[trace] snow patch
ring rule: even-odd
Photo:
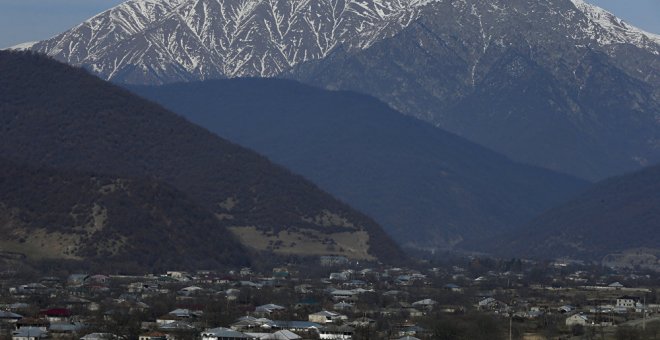
[[[601,45],[608,45],[618,43],[627,43],[635,45],[641,48],[648,48],[650,44],[660,45],[660,35],[650,33],[631,25],[625,22],[611,13],[597,6],[587,3],[583,0],[571,0],[576,7],[589,19],[589,32]]]
[[[4,50],[22,51],[31,49],[34,45],[38,43],[38,41],[33,41],[35,42],[27,42],[19,44],[7,48]]]

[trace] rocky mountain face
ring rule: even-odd
[[[371,216],[399,243],[422,248],[460,248],[468,244],[476,251],[504,232],[526,223],[538,214],[566,200],[587,186],[587,182],[547,170],[514,162],[499,154],[421,121],[402,115],[373,97],[344,91],[328,91],[282,79],[231,79],[152,86],[134,86],[129,88],[145,98],[150,99],[216,133],[260,153],[317,183],[321,188]]]
[[[657,36],[643,33],[584,3],[555,0],[551,1],[455,1],[435,2],[426,7],[422,16],[391,39],[385,39],[362,51],[334,54],[323,60],[303,64],[290,72],[289,77],[335,89],[346,89],[372,94],[404,113],[412,115],[498,151],[516,160],[591,179],[599,179],[660,161],[660,111],[659,92],[660,56]]]
[[[417,17],[418,8],[429,0],[391,0],[381,1],[343,0],[137,0],[124,3],[85,22],[69,31],[49,40],[37,43],[31,50],[42,52],[71,64],[84,66],[107,79],[119,82],[140,83],[158,83],[197,79],[248,76],[275,76],[301,62],[323,58],[336,49],[361,49],[397,32]]]
[[[49,167],[64,171],[87,172],[123,178],[150,178],[167,184],[187,195],[216,218],[220,229],[215,233],[200,233],[190,230],[198,240],[225,234],[228,238],[236,237],[252,248],[276,253],[308,255],[339,254],[358,259],[397,261],[405,259],[399,248],[374,221],[324,192],[310,182],[255,153],[225,140],[171,112],[81,70],[35,54],[0,51],[0,157],[23,164]]]
[[[374,95],[400,111],[424,120],[500,152],[516,160],[591,179],[599,179],[660,161],[660,37],[634,28],[603,10],[579,0],[491,0],[239,0],[130,0],[51,39],[34,44],[31,49],[86,68],[106,79],[133,84],[154,84],[228,77],[288,77],[332,89],[347,89]]]

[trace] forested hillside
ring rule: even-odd
[[[261,250],[272,250],[285,253],[320,254],[340,252],[350,257],[399,261],[403,256],[398,248],[374,221],[324,192],[311,183],[253,152],[225,140],[152,103],[90,75],[86,71],[68,66],[42,56],[26,53],[0,52],[0,157],[35,165],[43,165],[65,170],[88,171],[115,176],[150,177],[170,184],[216,215],[222,226],[231,230],[244,242]],[[296,238],[285,243],[281,237],[288,232],[296,232]]]

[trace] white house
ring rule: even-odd
[[[582,314],[574,314],[574,315],[567,317],[565,321],[566,325],[570,327],[575,325],[579,325],[584,326],[591,324],[591,323],[587,317],[588,316],[586,316]]]
[[[621,308],[631,309],[636,307],[635,306],[636,303],[639,299],[637,297],[627,296],[623,296],[616,299],[616,307]]]
[[[337,326],[331,325],[333,326],[328,326],[324,327],[319,330],[319,339],[338,340],[351,340],[354,332],[353,328],[349,326]]]
[[[351,290],[335,290],[330,293],[334,301],[352,301],[357,300],[357,296],[356,298],[357,293],[355,291]]]
[[[308,316],[308,320],[311,322],[320,323],[318,324],[335,323],[341,320],[348,320],[347,316],[335,312],[327,311],[321,311],[316,313],[310,314]]]
[[[437,306],[437,301],[430,299],[422,299],[424,300],[417,301],[413,303],[412,304],[413,307],[425,309],[425,310],[429,310],[433,309],[436,304]]]
[[[12,333],[12,340],[39,340],[48,338],[48,332],[38,327],[22,327]]]

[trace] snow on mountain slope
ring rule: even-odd
[[[121,78],[130,82],[165,82],[172,79],[181,80],[244,76],[272,76],[301,62],[322,58],[340,46],[347,49],[368,47],[376,41],[396,33],[417,17],[419,8],[430,0],[223,0],[131,0],[90,19],[69,31],[35,45],[33,49],[75,65],[83,65],[108,79]]]
[[[30,42],[26,42],[15,45],[8,48],[6,50],[22,51],[31,49],[38,41],[34,41]]]
[[[598,40],[600,44],[607,45],[618,43],[630,43],[644,49],[654,49],[653,54],[658,54],[657,45],[660,44],[660,35],[649,33],[628,24],[611,13],[595,5],[589,4],[582,0],[571,0],[578,9],[583,12],[589,20],[589,25],[586,29],[590,34]]]
[[[68,31],[32,46],[32,50],[44,53],[71,64],[85,67],[106,79],[131,83],[153,83],[245,76],[275,76],[303,62],[325,58],[334,51],[352,51],[368,48],[377,42],[397,34],[420,18],[437,15],[434,9],[453,7],[479,18],[483,38],[493,42],[501,38],[492,34],[498,28],[485,26],[487,18],[496,12],[501,26],[507,26],[508,19],[521,15],[526,8],[541,8],[549,16],[564,16],[566,25],[545,28],[549,30],[565,30],[566,38],[575,40],[577,45],[588,40],[600,45],[617,44],[632,44],[656,55],[660,53],[658,37],[630,26],[603,10],[578,0],[538,0],[532,3],[462,0],[129,0],[88,20]],[[466,18],[451,16],[448,20],[462,21]]]

